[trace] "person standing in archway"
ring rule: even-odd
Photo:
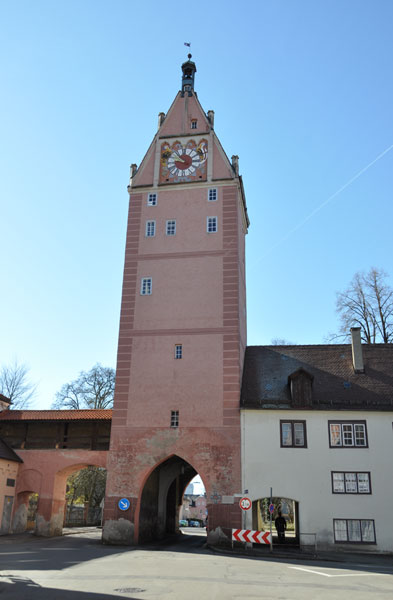
[[[277,531],[279,543],[285,543],[285,539],[286,521],[284,517],[282,515],[281,511],[278,511],[278,515],[275,520],[275,526]]]

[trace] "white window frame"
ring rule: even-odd
[[[332,448],[368,448],[368,442],[366,421],[328,421],[329,431],[329,446]]]
[[[183,348],[182,344],[176,344],[175,347],[175,354],[174,358],[177,359],[181,359],[183,358],[183,354],[182,352]]]
[[[173,428],[178,428],[179,426],[179,410],[172,410],[171,413],[170,426]]]
[[[209,188],[208,191],[208,201],[210,202],[219,200],[218,199],[218,192],[217,188]]]
[[[168,236],[172,236],[176,235],[176,221],[175,219],[171,219],[166,221],[166,235]]]
[[[363,471],[359,472],[339,471],[332,471],[332,493],[335,494],[357,494],[355,495],[371,494],[371,479],[370,472]]]
[[[157,204],[157,200],[158,196],[157,193],[149,193],[147,197],[147,205],[150,206],[156,206]]]
[[[147,222],[146,220],[145,233],[145,237],[153,237],[155,236],[156,226],[156,221],[154,220],[148,220]]]
[[[208,216],[207,218],[206,225],[207,233],[211,234],[212,233],[217,233],[218,229],[218,220],[217,216]],[[214,228],[210,226],[214,224]]]
[[[333,519],[333,524],[334,542],[337,543],[362,544],[376,544],[375,529],[375,521],[372,519]]]
[[[152,293],[152,278],[150,277],[142,277],[141,280],[140,295],[151,295]]]
[[[191,122],[191,128],[192,130],[196,130],[197,128],[197,119],[192,119]]]

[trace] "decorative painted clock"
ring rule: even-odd
[[[183,145],[179,140],[170,145],[167,141],[162,143],[161,150],[160,183],[173,183],[206,180],[206,168],[208,151],[207,140],[203,139],[197,144],[193,139]]]

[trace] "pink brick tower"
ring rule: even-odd
[[[131,165],[130,197],[117,364],[117,377],[109,459],[103,540],[108,543],[137,543],[161,537],[177,530],[179,509],[185,487],[195,474],[199,473],[206,488],[210,537],[230,533],[230,528],[240,526],[241,517],[236,494],[241,493],[240,426],[239,400],[246,337],[245,262],[245,237],[248,221],[242,180],[238,173],[238,156],[229,161],[214,131],[214,113],[203,111],[194,89],[195,64],[190,55],[182,67],[182,86],[167,114],[160,113],[158,130],[140,166]],[[117,504],[122,497],[130,500],[130,507],[122,512]]]

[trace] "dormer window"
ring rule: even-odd
[[[302,368],[301,368],[289,375],[288,382],[290,387],[291,401],[293,407],[298,407],[302,408],[312,406],[312,388],[313,376]]]
[[[197,119],[192,119],[191,122],[191,129],[197,129]]]

